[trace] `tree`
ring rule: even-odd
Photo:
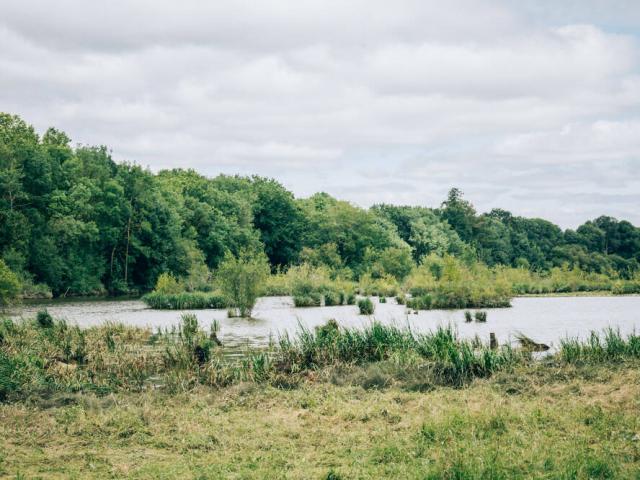
[[[412,258],[410,248],[405,248],[391,247],[382,251],[379,256],[378,263],[380,267],[384,272],[393,276],[399,281],[404,280],[411,272],[415,265]]]
[[[4,308],[6,306],[11,304],[18,299],[22,288],[18,278],[7,266],[3,260],[0,260],[0,307]]]
[[[252,189],[255,194],[253,204],[253,223],[260,233],[260,238],[264,245],[265,251],[273,267],[289,265],[296,261],[302,247],[301,236],[304,218],[299,206],[295,202],[293,195],[275,180],[258,177],[253,177]]]
[[[269,274],[270,270],[266,255],[262,252],[256,252],[242,251],[237,257],[229,253],[225,256],[216,273],[216,279],[221,289],[229,301],[232,308],[236,309],[241,317],[249,317],[265,281]]]
[[[469,243],[473,241],[473,228],[475,224],[475,217],[476,213],[474,208],[471,203],[463,199],[463,192],[457,188],[453,188],[449,191],[447,200],[441,205],[441,212],[442,218],[448,222],[458,234],[462,240]]]

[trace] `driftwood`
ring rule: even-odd
[[[522,348],[529,351],[536,352],[540,352],[549,350],[551,348],[547,345],[542,343],[538,343],[521,333],[516,334],[516,338],[519,342]]]

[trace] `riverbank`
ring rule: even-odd
[[[30,403],[0,404],[0,476],[23,478],[272,478],[318,479],[387,478],[575,478],[579,479],[634,478],[640,473],[640,370],[635,362],[550,368],[541,363],[502,372],[489,379],[477,379],[465,388],[438,387],[427,391],[411,391],[397,384],[353,384],[348,374],[326,381],[310,377],[292,390],[246,382],[221,390],[201,387],[186,393],[169,396],[158,391],[97,397],[90,394],[66,394]]]

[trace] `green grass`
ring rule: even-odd
[[[358,308],[361,315],[371,315],[373,314],[375,310],[375,306],[370,298],[366,297],[368,298],[364,298],[357,301]]]
[[[59,321],[0,322],[0,476],[12,478],[403,478],[415,479],[444,478],[555,478],[636,478],[640,473],[638,399],[640,395],[640,337],[607,330],[584,342],[567,339],[557,353],[537,362],[526,352],[504,347],[492,350],[478,342],[459,339],[450,327],[419,335],[404,327],[372,323],[361,329],[341,328],[334,320],[320,327],[281,337],[273,349],[249,352],[238,361],[225,358],[215,343],[216,325],[210,333],[199,329],[195,315],[184,315],[178,327],[156,333],[115,324],[82,330]]]
[[[601,334],[592,331],[586,342],[575,338],[569,338],[562,340],[560,347],[559,356],[566,361],[572,363],[584,362],[588,363],[614,361],[621,361],[625,359],[640,359],[640,336],[634,333],[626,337],[622,336],[619,330],[608,328]]]
[[[68,394],[37,403],[0,404],[0,476],[11,478],[104,478],[163,479],[182,478],[213,479],[221,478],[360,479],[394,478],[411,479],[578,479],[637,478],[640,472],[636,436],[640,428],[636,399],[640,398],[640,369],[622,369],[604,365],[590,370],[523,368],[474,383],[463,389],[439,388],[414,392],[386,382],[381,388],[313,379],[287,389],[264,383],[241,383],[223,390],[201,388],[171,395],[151,390],[140,393],[119,393],[104,397],[87,394]],[[370,372],[371,384],[377,384]]]
[[[185,292],[173,294],[167,294],[155,292],[151,292],[143,296],[142,299],[149,307],[156,309],[170,309],[174,310],[191,309],[223,309],[228,307],[229,303],[225,296],[218,292],[209,293],[207,292]]]

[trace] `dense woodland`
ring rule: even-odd
[[[575,230],[563,230],[547,220],[518,217],[500,208],[479,215],[458,189],[452,189],[439,208],[411,206],[379,205],[364,209],[321,192],[305,199],[298,199],[275,180],[260,177],[220,176],[210,179],[192,170],[173,169],[155,174],[133,163],[116,163],[105,146],[72,146],[68,135],[51,127],[41,136],[20,117],[0,113],[0,255],[5,265],[19,278],[26,297],[51,292],[55,295],[70,295],[139,293],[152,289],[161,273],[167,272],[178,278],[200,282],[219,266],[226,253],[264,252],[274,272],[298,264],[325,265],[343,278],[357,279],[364,275],[405,277],[424,257],[450,255],[465,263],[484,262],[489,266],[504,265],[526,268],[543,274],[556,266],[566,266],[622,279],[634,278],[640,266],[640,229],[626,221],[604,216],[585,223]]]

